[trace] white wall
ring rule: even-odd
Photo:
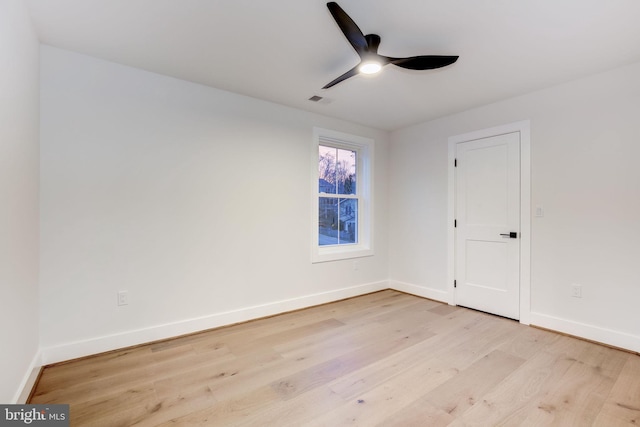
[[[21,0],[5,0],[0,3],[0,100],[0,336],[0,403],[16,402],[29,373],[37,363],[38,343],[38,166],[39,162],[38,133],[39,102],[38,91],[38,41],[33,29],[26,7]]]
[[[45,363],[310,305],[387,287],[386,155],[388,134],[376,130],[45,46],[41,50],[41,303],[41,341]],[[310,264],[311,233],[311,165],[313,125],[375,139],[375,256],[361,259],[357,271],[351,261]],[[129,291],[129,306],[116,306],[116,291]]]
[[[532,218],[531,277],[531,323],[640,351],[640,278],[638,267],[640,256],[640,128],[640,62],[630,66],[418,125],[392,133],[390,151],[390,206],[402,206],[390,211],[390,278],[406,287],[433,294],[446,292],[447,245],[447,138],[452,136],[527,119],[531,119],[532,208],[543,204],[546,216]],[[570,285],[574,283],[583,285],[583,299],[570,297]]]

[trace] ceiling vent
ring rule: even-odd
[[[332,102],[332,99],[315,95],[311,97],[307,100],[320,104],[324,104],[324,105],[328,104]]]

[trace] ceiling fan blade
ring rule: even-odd
[[[358,65],[342,75],[332,81],[323,87],[323,89],[327,89],[345,80],[358,74]]]
[[[360,56],[368,51],[368,43],[363,33],[357,25],[336,2],[328,2],[327,6],[335,21],[349,42]]]
[[[459,57],[457,56],[424,55],[422,56],[417,56],[405,58],[388,58],[389,62],[394,65],[407,69],[418,70],[434,69],[443,67],[455,63]]]

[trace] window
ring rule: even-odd
[[[312,262],[321,262],[372,255],[372,192],[371,177],[373,154],[373,141],[369,139],[316,128],[314,131],[313,178],[314,198]]]
[[[357,178],[356,174],[357,158],[357,151],[319,144],[319,203],[318,243],[320,246],[331,245],[354,244],[358,242],[358,197],[356,188]]]

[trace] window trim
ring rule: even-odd
[[[371,256],[374,254],[373,247],[373,178],[374,140],[372,139],[321,128],[313,127],[312,159],[312,227],[311,262],[316,263]],[[354,244],[330,245],[323,246],[319,245],[318,214],[320,193],[318,187],[319,177],[318,162],[320,145],[328,146],[356,151],[356,176],[358,201],[358,242]]]

